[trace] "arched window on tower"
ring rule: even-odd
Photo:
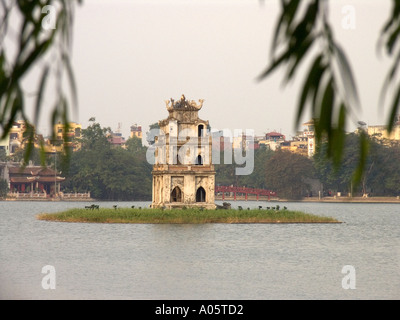
[[[203,160],[201,155],[198,155],[195,162],[196,165],[202,165],[203,164]]]
[[[205,202],[206,200],[206,193],[203,187],[199,187],[197,190],[196,195],[196,202]]]
[[[174,152],[176,152],[176,163],[177,165],[181,165],[180,157],[179,152],[180,151],[178,147],[177,149],[174,149]]]
[[[198,137],[202,137],[203,135],[204,126],[205,125],[201,124],[199,125],[198,126]]]
[[[179,187],[175,187],[171,193],[171,202],[182,202],[182,193]]]

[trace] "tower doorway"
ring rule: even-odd
[[[182,193],[179,187],[175,187],[172,192],[171,195],[171,202],[182,202]]]
[[[197,190],[196,195],[196,202],[205,202],[206,197],[206,193],[203,187],[199,187]]]

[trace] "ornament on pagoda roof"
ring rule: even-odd
[[[175,100],[171,98],[170,100],[165,100],[167,110],[170,111],[178,110],[197,111],[201,109],[204,101],[204,99],[199,99],[198,102],[197,102],[193,100],[187,100],[183,93],[181,97],[179,100],[175,101]]]

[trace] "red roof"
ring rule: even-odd
[[[266,134],[266,139],[281,139],[281,138],[285,139],[285,135],[282,134],[277,132],[270,132]]]
[[[267,137],[272,136],[280,136],[284,137],[284,135],[280,133],[276,132],[271,132],[266,134]]]
[[[9,169],[10,183],[30,183],[34,182],[49,183],[60,182],[66,179],[57,175],[56,171],[50,168],[44,168],[40,166],[32,166],[23,168],[19,167],[10,167]]]

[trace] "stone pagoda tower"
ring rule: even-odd
[[[212,139],[208,131],[209,122],[199,118],[198,113],[202,106],[203,100],[198,101],[188,100],[183,95],[177,102],[172,99],[165,101],[169,114],[168,118],[158,122],[160,129],[159,134],[155,138],[154,148],[155,162],[152,173],[153,177],[152,194],[152,208],[184,208],[197,208],[214,209],[216,206],[214,202],[215,172],[212,162]]]

